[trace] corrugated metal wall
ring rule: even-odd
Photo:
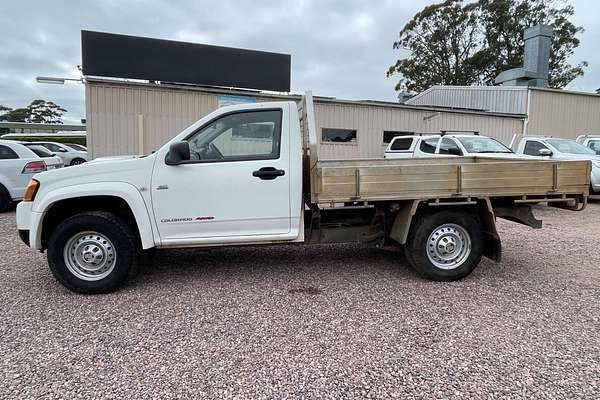
[[[527,110],[527,87],[495,86],[491,87],[481,86],[434,86],[408,100],[405,104],[460,108],[482,110],[494,112],[518,114],[526,114]]]
[[[148,85],[138,85],[114,83],[88,83],[86,85],[86,105],[89,153],[92,158],[113,155],[146,153],[156,149],[186,127],[218,107],[218,93],[200,89],[182,88],[166,88]],[[316,122],[319,136],[322,128],[357,129],[357,143],[320,143],[319,156],[324,159],[365,158],[383,157],[383,130],[421,132],[438,132],[442,130],[475,130],[498,139],[508,144],[513,133],[523,131],[523,120],[518,118],[486,115],[479,113],[453,112],[397,107],[375,103],[369,104],[317,99],[315,104]],[[245,95],[262,101],[296,99],[292,97],[277,96],[272,97],[252,93]],[[140,149],[140,134],[143,138],[143,149]]]
[[[581,134],[588,133],[600,134],[600,95],[576,93],[566,91],[546,89],[530,89],[530,104],[529,119],[527,130],[528,134],[537,134],[550,135],[558,137],[573,138]]]

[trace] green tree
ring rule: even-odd
[[[405,25],[393,47],[410,51],[408,57],[398,60],[387,72],[388,77],[399,73],[400,77],[396,90],[421,91],[433,85],[447,84],[456,85],[491,84],[496,76],[502,71],[522,65],[523,51],[523,32],[527,27],[538,24],[547,24],[553,26],[554,36],[551,52],[549,85],[553,87],[561,88],[583,73],[587,63],[583,62],[575,66],[570,65],[567,61],[579,44],[577,35],[584,30],[568,20],[575,13],[572,6],[558,6],[555,0],[482,0],[466,4],[458,0],[448,0],[442,3],[427,6]]]
[[[55,123],[62,124],[62,117],[67,110],[50,101],[38,99],[32,101],[27,107],[21,108],[17,108],[12,110],[6,107],[5,106],[6,112],[5,117],[7,121],[16,122],[45,123]]]

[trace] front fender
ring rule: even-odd
[[[38,249],[42,248],[41,238],[42,230],[42,222],[45,214],[53,204],[66,199],[81,198],[85,202],[85,197],[92,196],[113,196],[123,199],[129,206],[134,216],[141,240],[142,249],[154,248],[156,244],[154,237],[152,222],[148,208],[141,194],[134,185],[124,182],[96,182],[62,187],[48,190],[47,192],[39,193],[33,204],[30,223],[30,239],[31,247]]]

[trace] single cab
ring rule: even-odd
[[[34,249],[46,251],[50,268],[56,278],[69,289],[84,293],[110,292],[123,285],[135,271],[143,250],[165,248],[232,246],[262,244],[311,244],[351,242],[379,248],[391,242],[404,247],[407,260],[423,276],[436,281],[451,281],[468,276],[484,256],[499,262],[501,258],[501,243],[495,224],[495,218],[503,218],[536,228],[541,227],[541,221],[535,219],[528,205],[541,202],[572,210],[581,210],[587,203],[590,161],[550,161],[463,157],[432,159],[376,159],[320,160],[311,93],[307,93],[300,102],[268,102],[236,105],[220,108],[194,123],[152,154],[136,157],[106,159],[36,175],[27,188],[24,201],[17,208],[17,223],[19,234],[25,243]]]

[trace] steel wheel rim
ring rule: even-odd
[[[429,260],[435,267],[446,270],[450,270],[460,267],[468,258],[471,252],[471,238],[467,231],[462,227],[456,224],[444,224],[434,229],[429,236],[427,243],[427,255]]]
[[[85,231],[73,235],[67,242],[64,248],[64,260],[66,265],[70,272],[78,278],[87,281],[98,281],[108,276],[113,271],[116,264],[117,255],[113,244],[105,235],[94,231]]]

